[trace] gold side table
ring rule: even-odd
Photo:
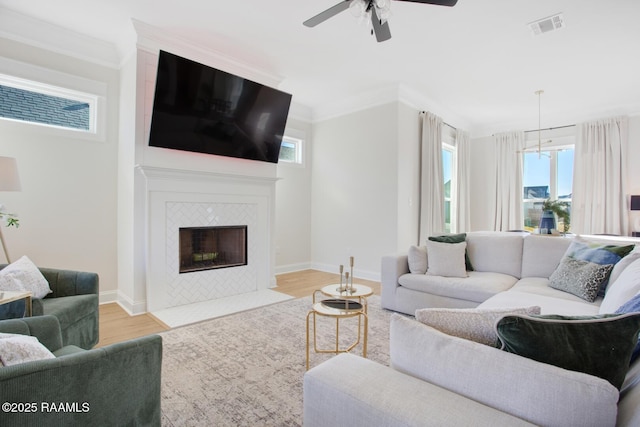
[[[12,302],[24,299],[26,307],[25,310],[25,317],[32,317],[32,292],[14,291],[0,291],[0,305],[6,304]]]
[[[366,297],[372,294],[371,288],[363,286],[358,291],[354,284],[354,291],[348,295],[339,291],[339,285],[328,285],[319,290],[314,292],[312,309],[308,313],[306,319],[306,368],[309,369],[310,359],[310,349],[311,333],[313,333],[313,345],[315,353],[333,353],[338,354],[350,351],[362,342],[362,351],[363,357],[367,358],[367,344],[368,328],[367,305]],[[317,343],[317,316],[335,318],[335,347],[328,349],[319,349]],[[345,348],[341,349],[339,345],[340,323],[341,319],[353,318],[358,316],[358,327],[356,340],[350,345]],[[339,299],[316,302],[316,293],[319,292],[326,296],[339,297]],[[313,319],[313,330],[311,330],[310,323],[312,317]],[[330,306],[327,305],[329,301],[336,302]]]

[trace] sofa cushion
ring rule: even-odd
[[[524,237],[523,242],[522,273],[521,277],[538,277],[549,278],[559,264],[572,240],[569,238],[559,237],[548,235],[530,235]]]
[[[431,275],[449,277],[467,277],[465,262],[466,242],[456,243],[445,243],[427,240],[426,244],[428,261],[427,274]]]
[[[498,320],[506,315],[515,314],[540,314],[540,307],[535,306],[531,307],[513,308],[481,309],[461,309],[439,308],[428,308],[416,310],[415,317],[418,321],[434,328],[444,333],[477,342],[485,345],[496,346],[498,338],[495,329],[495,325]]]
[[[636,426],[640,426],[640,411],[637,409],[640,408],[640,383],[640,360],[636,360],[631,365],[620,390],[620,396],[618,404],[618,414],[616,426],[625,427]]]
[[[32,292],[33,298],[39,299],[43,298],[48,294],[52,292],[47,281],[36,265],[26,256],[22,256],[21,258],[0,270],[0,289],[4,290],[25,291]]]
[[[427,250],[425,246],[417,246],[413,245],[409,247],[408,256],[408,263],[409,271],[414,274],[425,274],[427,270]]]
[[[447,243],[457,243],[466,242],[466,233],[460,233],[458,234],[448,234],[444,235],[432,236],[428,237],[428,240],[433,241]],[[465,266],[468,271],[473,271],[474,269],[468,255],[468,253],[465,249]]]
[[[507,315],[496,323],[497,334],[502,344],[502,350],[566,369],[585,373],[603,378],[620,390],[628,369],[632,352],[636,345],[640,328],[640,313],[634,314],[587,316],[561,316],[557,315],[537,316]]]
[[[511,414],[538,425],[553,426],[614,426],[617,414],[618,390],[604,379],[578,372],[566,370],[501,351],[495,348],[448,335],[414,320],[395,314],[391,317],[390,332],[390,352],[391,366],[395,369],[455,392],[486,405]]]
[[[517,279],[511,276],[499,273],[470,271],[467,278],[448,277],[414,274],[405,274],[399,277],[398,282],[401,286],[417,291],[426,292],[436,295],[481,303],[492,296],[509,289],[516,283]]]
[[[604,298],[600,307],[600,313],[614,313],[617,309],[628,301],[640,291],[640,260],[636,260],[627,267],[614,282],[610,283]]]
[[[523,235],[518,233],[498,232],[473,232],[467,234],[467,250],[475,271],[484,272],[493,272],[505,274],[518,278],[521,277],[521,272],[523,248]]]
[[[608,277],[613,267],[612,264],[601,265],[597,263],[573,258],[569,256],[565,256],[561,261],[559,266],[549,278],[549,284],[552,288],[568,292],[581,298],[589,302],[593,302],[597,298],[599,290]]]
[[[526,292],[521,292],[518,290],[511,290],[507,292],[502,292],[488,299],[477,307],[481,308],[521,307],[525,303],[541,307],[541,314],[586,315],[597,315],[599,307],[597,301],[593,303],[589,303],[570,294],[550,288],[548,289],[574,297],[578,301],[565,299],[546,294],[538,294]]]
[[[332,358],[306,372],[304,376],[303,397],[303,416],[302,424],[306,427],[351,426],[369,427],[452,426],[496,427],[500,426],[517,427],[534,425],[503,412],[494,409],[437,386],[402,373],[368,359],[347,353]],[[263,425],[269,424],[263,421]]]

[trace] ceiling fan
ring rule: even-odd
[[[390,0],[344,0],[334,6],[303,22],[304,26],[313,27],[350,8],[359,9],[356,13],[367,16],[370,15],[372,27],[371,32],[375,35],[378,42],[386,41],[391,38],[391,35],[388,23],[384,15],[388,14]],[[459,0],[395,0],[398,1],[405,1],[453,7]]]

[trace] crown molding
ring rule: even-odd
[[[382,87],[353,96],[319,106],[312,109],[312,122],[319,122],[339,117],[378,106],[394,102],[401,102],[417,110],[427,110],[442,117],[444,121],[457,128],[465,129],[469,126],[469,122],[455,113],[433,101],[423,94],[403,84],[394,84]]]
[[[269,73],[237,60],[220,51],[200,46],[176,34],[132,18],[133,25],[137,35],[137,48],[157,56],[161,49],[214,67],[272,87],[279,87],[284,77]]]
[[[0,6],[0,37],[57,53],[110,68],[119,68],[120,60],[116,46],[108,42],[84,35],[62,27],[39,20]]]

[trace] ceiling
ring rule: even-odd
[[[640,0],[461,0],[452,8],[392,0],[390,23],[392,39],[381,44],[347,11],[314,28],[302,26],[303,21],[335,4],[340,0],[55,0],[0,0],[0,6],[116,45],[122,57],[136,45],[132,18],[281,77],[280,89],[293,94],[295,102],[318,112],[340,101],[387,88],[399,87],[428,101],[417,108],[430,109],[443,117],[446,122],[470,130],[474,136],[515,129],[538,129],[538,98],[534,91],[542,89],[542,127],[560,126],[619,114],[640,115],[640,24]],[[527,23],[562,12],[566,28],[533,37]]]

